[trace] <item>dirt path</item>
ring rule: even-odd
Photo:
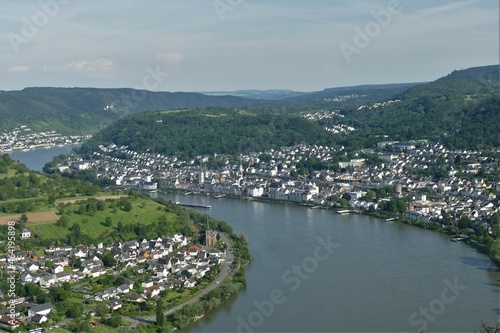
[[[46,211],[48,212],[26,213],[26,214],[28,218],[28,223],[34,223],[45,222],[56,221],[58,218],[54,211]],[[5,225],[10,221],[18,221],[22,214],[15,214],[17,215],[4,216],[0,216],[0,225]]]
[[[100,196],[88,197],[84,197],[72,199],[70,199],[56,200],[56,203],[73,203],[86,200],[90,198],[94,198],[98,200],[114,199],[118,199],[123,197],[127,197],[127,195],[109,195],[105,196]]]
[[[34,223],[56,221],[59,217],[55,213],[55,211],[45,211],[47,212],[25,213],[28,217],[28,223]],[[73,203],[91,198],[94,198],[99,200],[114,199],[118,199],[122,197],[126,197],[126,195],[109,195],[105,196],[85,197],[71,199],[57,200],[56,203]],[[10,221],[15,221],[19,220],[22,214],[16,214],[14,215],[4,216],[0,216],[0,225],[6,225]]]

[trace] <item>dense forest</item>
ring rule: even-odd
[[[123,118],[99,133],[81,148],[81,153],[90,153],[96,149],[97,145],[113,143],[119,146],[126,145],[132,150],[140,152],[150,151],[171,156],[175,155],[187,158],[191,158],[201,154],[238,154],[303,143],[316,144],[334,144],[333,135],[326,131],[318,124],[296,116],[270,114],[266,116],[260,116],[245,112],[240,112],[228,109],[218,110],[196,110],[181,112],[146,112]]]
[[[0,93],[0,112],[2,116],[0,131],[5,131],[21,125],[26,125],[36,131],[55,130],[60,133],[69,135],[94,133],[116,120],[125,115],[150,110],[166,110],[180,108],[192,108],[214,106],[229,107],[238,106],[261,105],[261,101],[231,96],[207,96],[199,93],[169,92],[154,92],[142,90],[128,89],[65,88],[27,88],[20,91],[9,91]]]
[[[322,121],[321,125],[328,126],[339,123],[344,123],[354,127],[356,131],[342,137],[339,142],[354,149],[365,147],[372,147],[376,142],[388,140],[396,140],[401,141],[415,139],[428,139],[440,141],[450,148],[472,148],[495,147],[500,146],[500,134],[499,130],[500,118],[500,92],[498,66],[488,66],[455,72],[445,77],[430,83],[413,87],[392,98],[400,102],[377,107],[372,104],[367,104],[363,107],[345,107],[340,111],[344,118],[335,118]]]
[[[294,104],[286,106],[265,106],[238,108],[211,108],[171,112],[149,112],[132,115],[119,120],[102,131],[81,148],[83,153],[92,153],[99,144],[125,145],[135,151],[142,152],[147,151],[190,158],[202,154],[236,154],[298,144],[342,145],[351,150],[376,146],[377,142],[391,140],[397,141],[427,139],[443,142],[450,148],[479,148],[500,146],[500,132],[497,127],[500,122],[500,90],[498,84],[498,69],[495,65],[452,73],[448,76],[427,84],[413,86],[393,97],[394,103],[376,106],[371,103],[361,106],[343,106],[339,112],[340,116],[313,121],[300,118],[300,114],[330,109],[326,103]],[[339,124],[347,125],[356,129],[352,132],[332,134],[324,129]]]
[[[123,116],[145,111],[153,111],[213,107],[252,107],[275,110],[284,109],[288,112],[294,112],[298,106],[307,109],[309,104],[323,103],[327,99],[332,99],[348,95],[359,96],[333,104],[340,105],[350,105],[363,102],[372,102],[389,98],[416,84],[400,84],[396,85],[376,85],[353,87],[346,87],[326,89],[320,92],[291,94],[290,96],[282,95],[276,91],[261,91],[256,94],[243,94],[246,98],[242,97],[240,92],[232,92],[236,95],[205,95],[200,93],[172,92],[155,92],[143,90],[127,89],[65,88],[42,87],[38,88],[27,88],[20,91],[12,91],[0,92],[0,112],[2,119],[0,126],[0,131],[7,131],[22,125],[26,125],[35,131],[55,130],[60,133],[68,135],[77,134],[93,134]],[[269,97],[262,99],[267,93]]]

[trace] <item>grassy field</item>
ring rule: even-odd
[[[172,224],[177,221],[177,215],[165,212],[161,210],[162,206],[156,202],[146,199],[138,198],[131,200],[132,208],[130,211],[125,211],[119,208],[111,208],[113,200],[106,201],[106,209],[102,211],[97,210],[93,215],[87,213],[81,214],[76,213],[79,209],[81,205],[86,205],[86,202],[82,203],[72,203],[68,204],[63,208],[64,216],[68,218],[68,223],[66,227],[57,225],[55,220],[50,222],[41,222],[34,224],[28,224],[28,228],[33,234],[44,240],[60,240],[65,238],[69,232],[69,228],[75,223],[79,223],[81,228],[82,233],[96,239],[100,237],[104,237],[117,231],[117,226],[121,222],[123,226],[134,224],[138,222],[143,225],[148,225],[156,222],[162,217],[165,223]],[[124,238],[136,238],[133,233],[120,234]],[[111,226],[105,226],[103,223],[108,216],[112,222]],[[58,212],[59,218],[61,212]]]
[[[0,173],[0,179],[6,178],[8,177],[12,177],[16,175],[16,170],[12,169],[8,169],[10,170],[6,173]]]

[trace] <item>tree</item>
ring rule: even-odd
[[[109,216],[107,217],[106,217],[104,222],[103,223],[102,222],[103,226],[110,227],[112,224],[112,220]]]
[[[466,215],[462,215],[459,221],[458,225],[459,229],[465,229],[472,228],[473,225],[471,219],[467,216]]]
[[[158,298],[156,306],[156,325],[160,328],[165,327],[165,319],[164,310],[165,312],[163,300],[162,298]]]
[[[374,191],[370,190],[369,189],[363,198],[366,202],[372,202],[376,197],[376,193]]]
[[[82,316],[83,315],[84,307],[82,303],[79,303],[67,302],[65,314],[69,317],[73,318],[77,318]]]
[[[27,215],[23,213],[20,218],[19,221],[21,223],[25,223],[29,220],[28,219]]]
[[[187,271],[189,270],[184,270],[181,272],[181,276],[182,275],[188,278],[191,278],[192,275],[191,272]]]
[[[123,210],[127,212],[128,212],[132,210],[132,205],[130,201],[128,200],[126,200],[123,206]]]
[[[113,267],[116,265],[116,261],[111,251],[107,250],[103,253],[102,257],[102,261],[105,267]]]
[[[62,215],[60,219],[58,220],[56,224],[59,226],[66,227],[68,226],[69,220],[66,215]]]
[[[500,225],[500,212],[498,211],[497,210],[490,218],[490,222],[491,226]]]
[[[105,210],[106,206],[105,202],[102,200],[98,200],[97,203],[97,208],[100,212],[101,211]]]
[[[122,319],[120,315],[116,312],[114,312],[109,319],[105,320],[104,323],[108,326],[115,328],[119,327],[122,323]]]
[[[244,246],[248,246],[248,236],[243,232],[241,232],[239,236],[240,241]]]
[[[71,321],[68,325],[68,330],[71,332],[79,333],[80,332],[90,332],[91,328],[90,323],[88,320],[79,319],[77,320]]]
[[[103,303],[99,303],[96,305],[95,312],[97,316],[101,317],[109,313],[108,307]]]

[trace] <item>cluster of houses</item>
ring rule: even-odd
[[[301,116],[308,120],[315,121],[319,121],[327,119],[337,118],[344,118],[345,116],[339,113],[339,110],[335,111],[325,110],[321,110],[321,111],[305,114]],[[339,123],[325,127],[324,127],[326,131],[336,134],[342,133],[347,134],[355,130],[355,128],[351,126]]]
[[[371,105],[363,105],[358,108],[358,110],[366,109],[370,110],[383,107],[388,106],[395,103],[399,103],[402,101],[400,100],[387,100],[389,101],[379,102],[374,103]]]
[[[335,170],[319,170],[311,172],[307,178],[293,175],[299,165],[311,158],[328,163],[346,155],[344,147],[330,147],[314,145],[298,145],[247,154],[234,157],[221,155],[201,156],[189,161],[183,161],[175,157],[168,157],[157,154],[133,152],[126,147],[102,146],[89,161],[82,161],[77,157],[71,157],[65,164],[88,163],[91,169],[96,170],[97,176],[112,179],[117,185],[128,186],[133,183],[153,190],[157,188],[175,189],[217,195],[226,195],[248,197],[266,197],[274,199],[308,203],[315,205],[334,205],[333,197],[347,197],[352,207],[363,209],[378,208],[377,202],[366,202],[363,197],[367,190],[389,186],[394,188],[395,195],[413,197],[413,202],[408,208],[410,216],[429,221],[440,221],[443,210],[467,215],[478,223],[486,222],[492,214],[500,208],[498,193],[500,189],[500,182],[485,180],[488,174],[500,170],[500,161],[483,155],[482,151],[464,150],[449,150],[439,143],[418,140],[409,142],[386,141],[379,143],[377,151],[370,149],[361,150],[350,160],[343,159]],[[212,158],[225,160],[221,168],[208,170],[203,165]],[[447,170],[437,181],[435,175],[421,176],[433,167]],[[378,162],[368,163],[365,157],[376,155]],[[470,179],[479,173],[485,175],[483,179]],[[335,116],[330,114],[317,113],[316,117]],[[122,160],[115,157],[117,152],[125,156]],[[160,185],[150,184],[152,179],[160,181]],[[457,164],[457,159],[470,162]]]
[[[148,277],[147,281],[141,281],[140,286],[132,280],[127,280],[118,287],[110,287],[94,295],[86,294],[85,297],[100,302],[105,302],[110,309],[116,310],[122,307],[125,301],[140,303],[156,297],[164,290],[183,287],[190,288],[197,286],[197,280],[210,273],[211,267],[225,262],[226,253],[215,249],[207,251],[203,246],[192,245],[184,235],[177,234],[172,237],[149,239],[138,241],[133,240],[109,245],[81,245],[76,247],[66,246],[51,246],[45,249],[46,256],[39,257],[29,252],[16,252],[12,258],[7,262],[6,258],[0,258],[0,268],[12,271],[13,267],[19,275],[22,283],[34,283],[43,288],[61,285],[66,282],[71,283],[108,274],[116,275],[126,270],[131,269]],[[34,322],[40,324],[46,321],[49,313],[55,307],[50,303],[38,305],[29,303],[28,300],[19,299],[17,308],[28,308],[28,317],[24,319],[25,323]],[[0,324],[12,327],[20,324],[21,315],[18,310],[16,316],[17,322],[12,322],[9,316],[9,309],[0,310],[1,319]],[[105,251],[110,251],[116,263],[115,267],[106,267],[101,259]],[[216,232],[206,231],[212,235]],[[7,305],[10,300],[2,304]]]
[[[332,102],[336,103],[345,101],[350,99],[366,97],[368,95],[364,94],[349,94],[347,95],[343,95],[331,98],[324,98],[323,100],[327,102]]]
[[[9,308],[0,309],[0,327],[4,327],[12,329],[20,326],[24,324],[28,324],[33,323],[38,324],[42,324],[48,321],[48,316],[55,306],[50,302],[48,302],[41,304],[30,303],[28,298],[20,298],[15,300],[15,304],[16,306],[12,312]],[[23,318],[20,309],[28,309],[26,318]]]
[[[0,151],[5,153],[17,150],[28,150],[40,148],[47,148],[57,146],[80,144],[90,138],[90,135],[78,136],[80,135],[64,136],[54,131],[34,132],[28,127],[23,125],[9,132],[4,133],[0,133]]]

